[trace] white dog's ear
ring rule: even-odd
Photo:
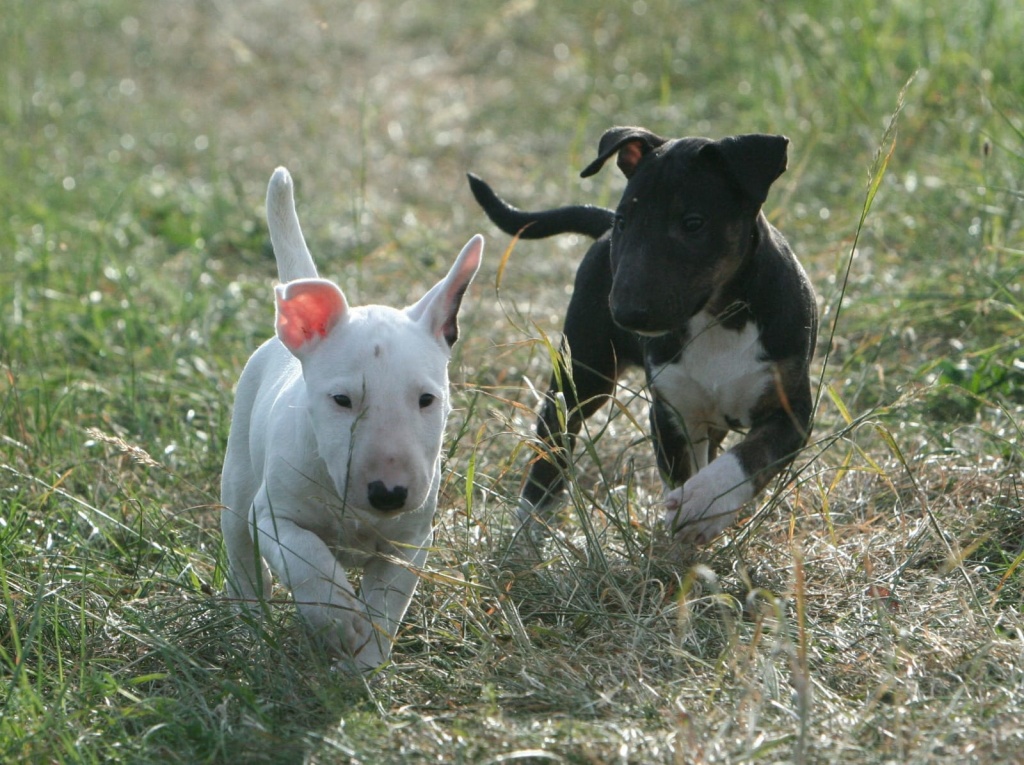
[[[484,245],[484,238],[478,233],[465,245],[445,278],[434,286],[418,301],[405,310],[413,320],[425,322],[431,334],[451,347],[457,340],[459,331],[457,319],[463,295],[479,269]]]
[[[279,339],[296,357],[301,357],[345,317],[348,311],[348,304],[341,290],[332,282],[321,279],[300,279],[275,287],[277,315],[276,320],[276,331]]]
[[[293,180],[286,168],[278,167],[273,174],[268,185],[266,202],[268,225],[277,264],[280,282],[287,282],[300,278],[315,278],[319,275],[304,238],[295,208]]]

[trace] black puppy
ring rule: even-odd
[[[678,540],[703,544],[736,521],[738,510],[791,461],[810,435],[812,403],[808,370],[816,340],[817,320],[813,288],[786,242],[760,211],[771,185],[786,168],[788,138],[754,133],[715,140],[693,137],[668,140],[638,127],[615,127],[601,137],[597,159],[581,172],[584,177],[595,174],[614,153],[628,182],[616,211],[589,206],[572,206],[541,212],[523,212],[503,202],[482,179],[469,175],[472,192],[490,219],[504,231],[530,240],[573,231],[597,238],[578,269],[562,336],[572,368],[556,370],[536,430],[549,449],[532,463],[521,496],[523,519],[546,519],[563,489],[568,457],[583,421],[604,405],[625,368],[643,365],[652,396],[651,423],[659,468],[668,488],[665,523]],[[729,429],[745,432],[744,439],[718,457],[718,448]],[[569,417],[563,432],[554,393],[563,392]]]

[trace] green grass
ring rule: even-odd
[[[1024,293],[1024,47],[1024,19],[1011,1],[797,3],[462,3],[456,15],[446,3],[129,3],[124,0],[0,2],[0,588],[0,760],[7,762],[911,762],[1012,762],[1024,748]],[[615,412],[594,418],[574,466],[563,528],[534,559],[511,544],[516,493],[531,450],[535,387],[545,385],[572,275],[585,246],[574,238],[516,245],[497,285],[498,263],[507,244],[473,204],[463,174],[472,169],[522,206],[615,201],[623,182],[613,169],[579,180],[605,127],[634,123],[668,135],[773,131],[791,137],[790,169],[775,185],[765,211],[790,239],[819,290],[823,331],[815,371],[820,397],[814,436],[788,483],[770,487],[746,523],[703,551],[670,551],[656,528],[661,490],[646,441],[640,377],[627,379]],[[273,266],[262,211],[265,182],[279,163],[294,173],[305,230],[317,260],[354,301],[402,304],[438,278],[472,232],[488,236],[485,269],[465,303],[436,548],[390,665],[368,682],[335,671],[308,641],[284,597],[265,627],[244,623],[223,601],[217,490],[235,381],[247,356],[271,331]]]

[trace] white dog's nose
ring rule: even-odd
[[[368,500],[372,507],[381,511],[393,511],[403,509],[408,493],[406,486],[398,486],[388,489],[382,481],[377,480],[368,484],[367,489]]]

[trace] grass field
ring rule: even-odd
[[[463,2],[216,2],[131,3],[125,0],[0,0],[0,762],[723,763],[990,763],[1019,761],[1024,751],[1024,203],[1024,17],[1015,0],[690,2]],[[497,278],[508,239],[488,224],[470,197],[464,173],[474,170],[514,202],[534,209],[577,201],[613,205],[624,183],[614,168],[581,181],[603,130],[638,123],[665,135],[779,132],[791,138],[789,171],[775,184],[765,210],[795,248],[818,289],[822,330],[813,376],[819,401],[814,435],[788,481],[769,488],[743,524],[704,550],[669,551],[657,530],[661,489],[644,434],[644,393],[636,376],[620,389],[621,407],[595,418],[578,454],[563,528],[538,561],[522,561],[509,545],[539,389],[546,382],[572,275],[586,245],[575,237],[517,245]],[[390,665],[366,681],[338,672],[308,641],[284,595],[264,629],[243,622],[224,601],[218,486],[235,380],[251,350],[272,332],[274,267],[262,209],[266,180],[281,163],[296,177],[301,218],[315,258],[353,301],[403,304],[437,279],[471,233],[488,237],[484,268],[464,305],[435,550]]]

